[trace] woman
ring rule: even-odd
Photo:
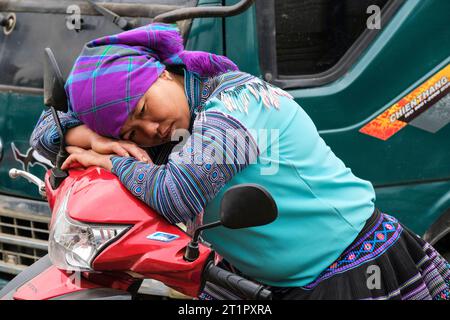
[[[66,83],[71,113],[61,115],[70,155],[63,165],[64,170],[77,162],[84,166],[97,165],[113,172],[132,193],[172,223],[191,223],[200,217],[206,222],[218,220],[220,198],[229,187],[242,183],[258,183],[273,195],[279,210],[279,216],[272,224],[232,231],[221,227],[204,232],[204,237],[224,258],[223,264],[247,277],[269,286],[277,299],[448,299],[450,274],[448,263],[427,243],[401,225],[395,218],[379,212],[375,207],[375,192],[370,182],[357,178],[333,153],[319,136],[313,123],[303,110],[287,93],[237,69],[227,58],[203,52],[184,51],[179,33],[172,25],[152,24],[147,26],[89,42],[78,57]],[[31,145],[45,156],[54,159],[59,145],[56,129],[49,112],[44,112],[31,138]],[[183,144],[175,145],[181,136]]]

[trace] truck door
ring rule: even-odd
[[[377,207],[396,216],[417,233],[422,234],[448,210],[447,225],[450,220],[450,124],[450,31],[448,24],[449,1],[387,0],[286,0],[280,1],[262,0],[256,2],[254,10],[246,12],[247,16],[226,18],[226,52],[242,69],[259,75],[266,80],[288,91],[313,120],[323,138],[336,154],[360,177],[371,181],[377,190]]]

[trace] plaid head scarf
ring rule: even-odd
[[[184,50],[182,37],[175,25],[159,24],[154,23],[115,35],[102,37],[87,43],[75,63],[65,84],[65,88],[69,101],[69,107],[83,123],[100,135],[119,138],[120,130],[139,100],[165,69],[165,65],[183,65],[186,69],[203,77],[212,77],[230,71],[238,70],[235,64],[225,57],[205,52]]]

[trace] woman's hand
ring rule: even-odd
[[[95,135],[91,140],[91,149],[99,154],[116,154],[120,156],[127,157],[131,156],[137,159],[138,161],[147,162],[147,163],[151,162],[150,158],[146,151],[141,148],[134,143],[130,141],[120,140],[116,140],[105,137],[99,135]]]
[[[91,149],[100,154],[116,154],[120,156],[128,157],[131,156],[136,158],[137,160],[145,162],[150,162],[150,158],[146,151],[139,147],[134,143],[130,141],[116,140],[101,136],[90,129],[85,125],[81,125],[76,127],[75,127],[68,130],[65,135],[66,144],[70,146],[76,146],[85,149]]]
[[[64,162],[61,167],[62,170],[66,170],[71,167],[72,167],[74,163],[78,163],[85,167],[94,166],[98,166],[103,168],[111,172],[112,167],[112,163],[110,159],[112,154],[107,155],[98,153],[92,150],[86,150],[82,148],[71,146],[69,146],[65,149],[71,154]]]

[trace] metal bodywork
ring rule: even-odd
[[[288,76],[279,75],[276,69],[276,49],[274,27],[274,0],[256,0],[256,4],[240,15],[226,18],[199,18],[182,25],[186,40],[186,48],[190,50],[204,50],[219,54],[224,54],[237,63],[240,69],[261,77],[286,89],[312,118],[324,140],[356,175],[373,183],[377,194],[377,206],[382,210],[397,217],[411,229],[433,243],[448,236],[450,213],[450,125],[444,126],[434,133],[409,125],[385,141],[360,133],[360,129],[444,67],[450,63],[450,30],[448,23],[449,1],[431,0],[390,0],[382,11],[382,29],[365,31],[334,67],[319,74]],[[33,157],[28,142],[29,136],[43,108],[41,55],[45,46],[52,47],[65,76],[83,43],[98,35],[120,32],[118,28],[93,11],[84,17],[85,28],[78,32],[65,28],[67,14],[60,8],[55,13],[27,12],[5,8],[0,0],[0,13],[14,12],[17,17],[16,29],[7,36],[0,32],[0,149],[0,218],[8,215],[1,209],[23,199],[39,200],[39,195],[35,188],[24,181],[10,181],[7,171],[13,167],[26,169],[42,178],[47,166]],[[234,5],[238,0],[200,0],[197,6]],[[123,16],[123,6],[111,4],[108,8]],[[173,1],[160,0],[150,2],[160,5],[181,5]],[[41,208],[35,212],[36,217],[48,216],[48,210]],[[444,110],[450,110],[450,103],[448,99],[441,104]],[[142,23],[152,20],[150,16],[142,18]],[[12,142],[21,155],[14,151]],[[30,222],[34,213],[27,216]],[[91,10],[85,5],[82,10]],[[188,5],[196,5],[192,0]]]

